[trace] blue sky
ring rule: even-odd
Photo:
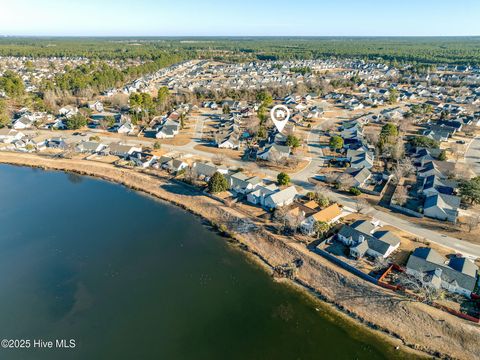
[[[0,35],[23,35],[138,36],[216,36],[224,35],[237,36],[273,36],[277,35],[304,36],[431,36],[480,35],[480,0],[343,0],[246,0],[240,1],[222,0],[75,0],[0,0]]]

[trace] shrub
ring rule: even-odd
[[[289,175],[283,172],[282,172],[277,175],[277,181],[279,185],[288,185],[290,183],[290,179]]]
[[[361,193],[361,192],[358,188],[354,187],[352,187],[349,189],[349,193],[355,196],[359,196]]]

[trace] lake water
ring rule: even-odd
[[[370,359],[382,359],[400,356],[392,347],[329,314],[306,296],[284,285],[273,282],[268,274],[202,224],[200,219],[180,209],[153,200],[115,184],[70,174],[0,165],[0,339],[25,339],[36,340],[75,339],[75,349],[0,349],[0,359]]]

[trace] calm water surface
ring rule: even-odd
[[[273,281],[265,272],[203,225],[199,219],[175,207],[154,201],[118,185],[76,175],[0,165],[0,339],[75,339],[77,346],[73,349],[0,350],[0,359],[370,359],[394,358],[391,347],[330,315],[300,293]]]

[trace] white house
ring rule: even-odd
[[[415,249],[409,258],[406,267],[406,272],[432,287],[439,289],[442,288],[450,292],[460,294],[469,297],[476,285],[477,281],[478,267],[471,261],[465,258],[456,256],[450,258],[448,261],[434,250],[427,247]]]
[[[274,209],[285,206],[290,205],[294,200],[298,193],[294,185],[287,188],[279,191],[278,191],[266,196],[264,200],[264,206],[268,209]]]

